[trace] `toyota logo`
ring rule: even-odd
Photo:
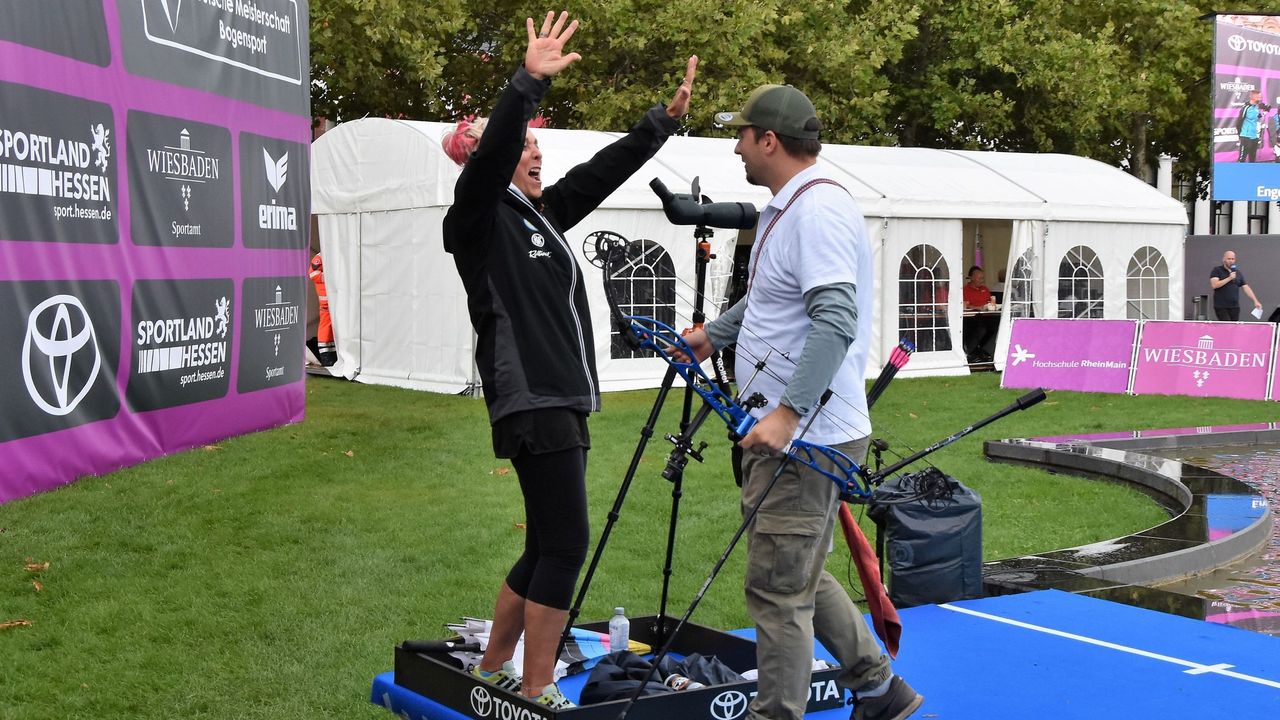
[[[73,411],[93,387],[102,363],[91,318],[78,298],[70,295],[56,295],[39,304],[29,315],[22,353],[23,377],[30,397],[44,412],[55,416],[65,416]],[[71,387],[73,366],[89,364],[93,365],[80,388],[75,390]],[[41,330],[41,318],[52,308],[52,323],[46,322],[48,334]],[[53,398],[44,397],[50,385]],[[37,372],[41,381],[38,388],[36,381]]]
[[[477,686],[472,689],[470,696],[471,707],[477,716],[482,717],[487,717],[492,706],[492,698],[487,689],[481,686]]]
[[[1246,44],[1246,40],[1240,35],[1236,34],[1231,36],[1227,39],[1227,43],[1230,49],[1236,52],[1244,51]]]
[[[709,710],[711,717],[717,720],[733,720],[744,714],[747,708],[747,696],[740,691],[727,691],[719,694],[711,701]]]

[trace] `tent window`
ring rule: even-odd
[[[1103,318],[1103,275],[1101,263],[1095,252],[1086,246],[1081,245],[1071,248],[1063,257],[1059,266],[1058,291],[1058,318]]]
[[[1160,252],[1154,247],[1147,246],[1139,249],[1129,261],[1127,273],[1127,318],[1132,319],[1150,319],[1165,320],[1169,319],[1170,292],[1170,281],[1167,263]]]
[[[652,318],[671,326],[675,325],[676,276],[672,259],[663,247],[652,240],[641,239],[628,243],[626,251],[628,262],[609,280],[621,311],[626,314]],[[610,346],[610,358],[623,359],[649,356],[649,351],[631,351],[611,323]]]
[[[1009,280],[1008,293],[1008,301],[1011,318],[1035,318],[1034,301],[1033,267],[1035,258],[1033,249],[1027,249],[1015,262],[1012,274]]]
[[[950,350],[952,346],[947,310],[949,294],[949,273],[947,264],[940,251],[931,245],[923,244],[911,248],[903,257],[900,263],[899,284],[900,304],[899,309],[899,328],[903,336],[914,343],[918,352],[945,351]]]

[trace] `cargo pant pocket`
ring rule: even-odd
[[[794,594],[805,588],[813,574],[815,558],[826,554],[818,552],[825,517],[821,514],[767,511],[762,510],[756,515],[750,543],[746,580],[749,586],[771,593]]]

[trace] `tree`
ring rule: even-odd
[[[1112,100],[1112,107],[1102,117],[1102,147],[1089,148],[1089,155],[1105,162],[1121,164],[1138,177],[1150,178],[1152,159],[1164,152],[1179,158],[1178,174],[1186,179],[1207,178],[1210,140],[1208,134],[1209,104],[1207,76],[1210,72],[1213,23],[1199,19],[1209,10],[1203,3],[1190,3],[1179,0],[1113,0],[1107,3],[1071,4],[1067,21],[1079,27],[1105,27],[1115,50],[1111,56],[1123,82],[1123,91]]]
[[[584,58],[556,79],[541,109],[551,126],[619,131],[630,126],[646,106],[671,96],[690,53],[702,58],[687,131],[699,135],[725,134],[711,123],[715,111],[738,108],[754,86],[766,82],[786,82],[804,89],[819,109],[827,142],[1078,154],[1123,167],[1146,179],[1154,156],[1165,151],[1179,157],[1179,175],[1190,178],[1207,171],[1209,141],[1206,124],[1211,23],[1197,20],[1208,8],[1186,0],[1113,0],[1103,3],[1050,0],[903,0],[899,2],[816,0],[800,4],[778,0],[686,0],[678,4],[653,0],[598,0],[575,13],[582,25],[570,44]],[[312,0],[313,106],[316,114],[342,121],[368,114],[441,121],[488,112],[524,53],[526,38],[523,17],[546,13],[540,5],[516,0],[417,2],[410,0]]]
[[[446,59],[454,53],[454,36],[461,27],[466,3],[461,0],[434,0],[428,3],[402,0],[313,0],[310,7],[311,25],[312,113],[336,121],[354,120],[366,115],[421,118],[436,116],[446,112],[447,99],[436,91]]]
[[[1107,33],[1082,33],[1063,23],[1061,3],[1035,0],[967,0],[963,2],[924,1],[916,3],[918,31],[899,61],[885,69],[894,88],[892,121],[886,132],[904,145],[976,149],[1077,152],[1100,132],[1099,118],[1118,85]]]
[[[899,119],[888,132],[906,145],[1078,154],[1123,167],[1144,179],[1149,177],[1151,158],[1164,151],[1181,157],[1180,174],[1192,176],[1206,169],[1208,141],[1205,128],[1208,106],[1202,79],[1209,70],[1211,24],[1198,20],[1205,8],[1180,0],[1114,0],[1104,3],[1063,3],[1058,0],[971,0],[956,2],[927,1],[917,3],[918,32],[899,62],[885,68],[895,88],[894,116]]]

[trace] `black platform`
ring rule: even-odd
[[[528,720],[539,718],[557,718],[561,720],[617,720],[627,701],[621,700],[572,708],[556,712],[514,694],[499,690],[464,671],[455,659],[446,654],[412,652],[397,646],[395,653],[394,684],[468,716]],[[751,681],[639,698],[627,716],[633,720],[676,720],[680,718],[737,718],[746,710],[746,704],[756,691],[756,682]],[[671,655],[679,657],[695,652],[714,656],[739,673],[756,668],[755,641],[688,622],[674,640]],[[808,713],[845,706],[844,695],[835,683],[839,668],[813,672]],[[656,615],[631,619],[632,639],[657,647]],[[580,625],[587,630],[607,632],[607,622]],[[668,619],[668,627],[676,622]]]

